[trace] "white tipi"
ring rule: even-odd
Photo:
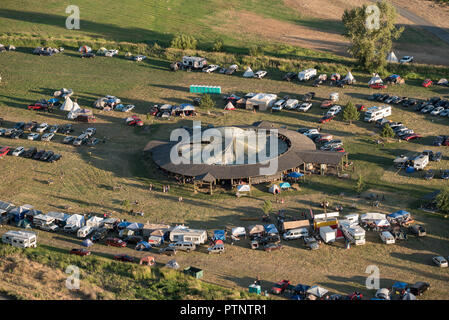
[[[65,100],[63,104],[61,105],[60,110],[67,111],[71,111],[73,107],[73,102],[70,98],[69,96],[65,96]]]
[[[387,62],[393,63],[397,63],[398,61],[398,59],[393,51],[392,51],[388,54],[387,58]]]
[[[350,71],[349,71],[345,78],[343,79],[346,80],[348,84],[351,84],[356,82],[355,78],[354,77]]]
[[[371,79],[368,84],[370,85],[372,84],[383,83],[383,81],[377,73],[374,73],[372,78]]]
[[[251,78],[254,77],[254,73],[252,69],[249,66],[244,73],[243,76],[243,77],[247,78]]]

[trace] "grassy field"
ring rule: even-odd
[[[346,293],[357,289],[370,296],[374,293],[364,289],[366,266],[374,264],[380,267],[383,286],[390,285],[396,280],[410,282],[425,280],[431,282],[433,289],[423,298],[440,299],[447,297],[447,271],[432,266],[430,258],[438,253],[448,257],[448,220],[440,215],[429,214],[419,210],[416,200],[423,195],[443,187],[447,182],[440,179],[425,181],[420,173],[406,175],[393,170],[392,161],[398,154],[412,154],[427,149],[444,152],[443,162],[429,166],[435,169],[449,168],[449,160],[446,148],[430,146],[433,137],[448,132],[448,119],[419,114],[401,107],[393,107],[392,119],[401,121],[425,137],[420,141],[408,143],[391,142],[380,148],[374,142],[380,132],[373,125],[358,121],[351,125],[339,120],[321,126],[323,132],[328,132],[343,140],[356,169],[349,180],[327,177],[312,176],[300,185],[300,190],[283,193],[285,204],[277,204],[264,185],[259,185],[250,197],[236,199],[232,192],[219,192],[211,196],[202,193],[193,194],[192,185],[180,186],[169,180],[142,156],[142,149],[150,139],[168,138],[172,129],[189,124],[190,120],[176,118],[171,120],[147,119],[145,115],[151,105],[162,103],[177,104],[190,101],[195,95],[188,93],[188,85],[196,83],[221,86],[224,93],[269,92],[297,97],[309,91],[317,93],[312,110],[305,114],[291,111],[274,114],[241,110],[224,113],[222,101],[217,97],[217,107],[210,116],[203,112],[195,119],[207,124],[221,125],[248,124],[264,119],[294,129],[305,126],[314,127],[322,113],[318,104],[336,89],[328,86],[313,88],[308,84],[281,82],[281,72],[271,71],[267,80],[243,79],[239,74],[235,76],[167,71],[170,62],[155,58],[136,63],[119,58],[80,59],[72,50],[52,57],[38,57],[30,54],[28,49],[2,54],[0,64],[3,79],[0,85],[0,116],[5,119],[3,127],[12,127],[16,121],[34,121],[61,124],[69,122],[61,111],[51,114],[28,111],[25,106],[37,99],[47,97],[60,87],[72,88],[81,106],[90,108],[96,98],[109,94],[136,105],[136,111],[145,121],[147,129],[125,127],[123,113],[94,111],[98,121],[95,125],[98,137],[106,139],[106,143],[91,147],[75,147],[61,144],[63,137],[59,134],[50,142],[6,139],[0,136],[0,145],[35,147],[62,153],[62,160],[53,164],[8,156],[1,160],[0,172],[4,182],[0,184],[1,199],[19,204],[29,203],[44,211],[57,210],[73,213],[98,213],[113,212],[114,216],[140,222],[148,221],[186,224],[192,227],[209,229],[250,225],[241,218],[260,217],[263,200],[273,200],[275,210],[284,209],[290,216],[301,217],[300,213],[310,208],[320,213],[319,203],[327,198],[333,205],[342,203],[346,213],[373,211],[370,202],[354,193],[355,181],[359,173],[363,175],[369,192],[384,194],[386,199],[377,211],[388,213],[401,209],[408,209],[418,221],[426,226],[430,235],[424,239],[412,239],[389,246],[382,245],[377,235],[369,233],[367,245],[344,251],[342,242],[310,253],[298,242],[286,243],[284,251],[269,253],[250,250],[247,241],[228,247],[225,256],[208,256],[203,248],[191,254],[179,254],[176,258],[182,267],[193,265],[204,269],[204,281],[238,289],[246,288],[258,274],[261,278],[263,289],[268,289],[273,282],[286,277],[295,283],[318,284],[338,293]],[[51,259],[54,252],[77,246],[81,241],[70,236],[39,231],[40,252]],[[434,87],[427,89],[420,87],[421,80],[411,77],[404,86],[390,87],[387,92],[419,98],[449,95],[448,88]],[[354,72],[360,84],[339,90],[342,105],[349,101],[371,105],[366,99],[373,91],[365,87],[370,75]],[[93,284],[106,291],[104,298],[149,298],[142,294],[122,295],[116,293],[106,294],[111,269],[102,269],[106,282]],[[131,217],[123,205],[124,200],[140,202],[132,209],[145,211],[145,217]],[[94,246],[94,260],[99,256],[107,257],[119,251],[100,244]],[[75,136],[91,125],[75,124]],[[171,184],[173,190],[168,194],[160,192],[163,184]],[[136,256],[141,255],[129,247],[120,251]],[[166,263],[170,258],[156,255],[157,262]],[[140,286],[140,279],[129,278],[121,284],[135,282]],[[148,192],[148,183],[155,184],[156,191]],[[119,192],[112,189],[119,185],[124,186]],[[184,197],[184,202],[177,202],[180,195]],[[184,294],[173,297],[185,298],[189,295]],[[54,184],[46,184],[50,178]]]

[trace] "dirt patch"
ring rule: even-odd
[[[392,0],[393,3],[431,22],[438,27],[445,28],[449,31],[449,5],[445,5],[437,4],[433,1],[417,0]]]

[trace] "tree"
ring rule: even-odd
[[[397,13],[395,8],[385,0],[372,5],[364,5],[360,7],[345,11],[342,17],[342,21],[346,30],[344,36],[350,40],[351,44],[349,52],[365,69],[372,72],[375,71],[379,72],[383,70],[387,63],[386,58],[392,47],[393,40],[397,40],[403,32],[404,27],[397,28],[395,24]]]
[[[363,179],[363,176],[360,174],[359,174],[355,189],[357,193],[361,194],[360,193],[365,189],[365,183]]]
[[[269,215],[272,211],[273,207],[272,209],[272,204],[270,200],[266,200],[264,203],[263,208],[262,206],[262,211],[263,211],[265,215]]]
[[[201,100],[199,106],[204,109],[210,112],[210,108],[211,110],[214,106],[215,108],[215,103],[209,94],[204,94],[201,96]]]
[[[438,209],[443,213],[449,213],[449,187],[446,187],[437,195],[436,200]]]
[[[197,40],[192,36],[183,34],[179,34],[181,35],[177,35],[171,42],[171,46],[172,48],[183,49],[183,50],[188,49],[196,49],[197,44]]]
[[[385,125],[382,130],[381,135],[382,137],[391,138],[395,136],[395,134],[393,130],[390,126],[389,124],[385,124]]]
[[[221,52],[223,49],[223,41],[219,39],[215,40],[215,41],[213,45],[213,51],[217,52]]]
[[[353,103],[350,100],[346,106],[343,111],[343,120],[348,121],[349,121],[350,124],[352,124],[352,121],[358,120],[360,116],[360,114],[359,112]]]

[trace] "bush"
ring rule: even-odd
[[[386,124],[383,128],[381,134],[381,136],[386,138],[390,138],[394,137],[395,134],[392,128],[391,128],[389,124]]]
[[[437,204],[438,209],[443,213],[449,213],[449,188],[447,187],[446,187],[438,194],[436,198]]]
[[[209,94],[203,94],[201,97],[200,105],[199,105],[201,109],[209,110],[215,107],[215,103]]]
[[[196,49],[197,45],[197,41],[193,36],[182,34],[180,34],[175,37],[171,42],[171,43],[170,47],[184,50],[187,49]]]
[[[221,52],[223,49],[223,41],[219,39],[215,40],[215,41],[213,45],[212,50],[216,52]]]
[[[253,57],[257,57],[262,55],[263,53],[263,48],[259,45],[254,45],[249,48],[249,55]]]

